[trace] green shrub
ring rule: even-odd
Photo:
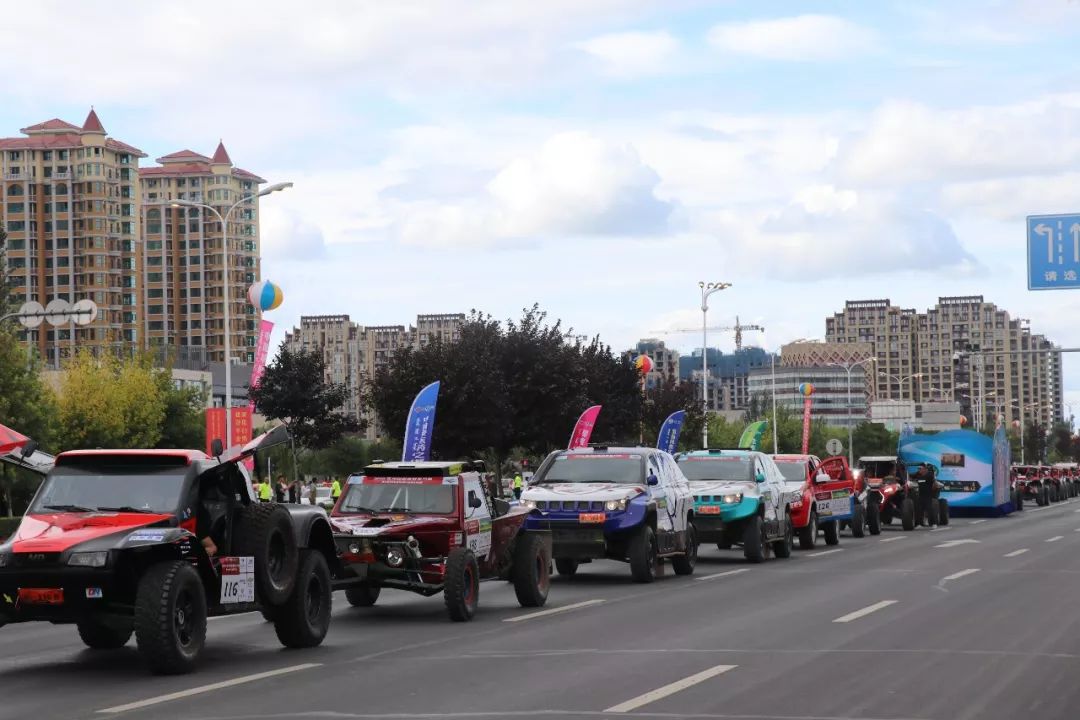
[[[8,518],[4,517],[0,517],[0,540],[6,539],[9,535],[13,533],[22,519],[20,517]]]

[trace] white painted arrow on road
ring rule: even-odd
[[[936,548],[949,548],[966,544],[979,544],[980,541],[973,539],[959,539],[957,540],[952,540],[933,546]]]

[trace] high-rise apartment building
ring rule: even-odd
[[[8,274],[16,303],[33,300],[45,305],[57,298],[73,302],[89,297],[100,308],[96,321],[84,327],[43,325],[23,333],[23,338],[35,346],[48,366],[54,366],[77,346],[124,346],[141,342],[144,336],[135,310],[141,288],[135,268],[140,266],[138,175],[138,160],[146,156],[141,150],[109,136],[92,108],[81,127],[56,118],[21,129],[24,137],[0,138],[0,220],[8,234],[7,253]]]
[[[997,412],[1009,421],[1021,418],[1047,425],[1063,418],[1063,392],[1059,354],[1044,352],[1053,346],[1044,336],[1032,334],[1025,319],[1011,318],[1008,313],[978,296],[940,297],[937,305],[924,313],[893,306],[889,300],[848,301],[843,311],[826,320],[826,337],[830,343],[869,343],[876,360],[872,388],[875,399],[912,400],[918,402],[953,400],[960,402],[970,420],[981,426],[992,420]]]
[[[211,158],[187,149],[157,158],[158,166],[139,169],[143,215],[144,259],[139,283],[143,292],[137,300],[145,337],[150,345],[197,354],[204,353],[209,361],[224,362],[225,256],[222,224],[214,214],[203,208],[171,204],[180,201],[209,204],[228,220],[228,279],[232,353],[234,360],[253,363],[258,331],[257,312],[246,300],[246,289],[260,277],[260,254],[258,185],[266,181],[251,172],[235,167],[221,142]]]
[[[749,385],[749,375],[754,368],[770,367],[773,361],[769,353],[759,347],[745,347],[726,354],[716,348],[709,348],[704,363],[708,370],[708,403],[710,412],[731,412],[747,408],[752,398],[752,391]],[[688,381],[700,386],[702,380],[703,366],[701,350],[696,348],[690,355],[682,355],[678,360],[678,373],[682,381]]]
[[[356,419],[367,423],[366,437],[372,441],[384,435],[378,420],[362,402],[365,385],[379,372],[387,367],[395,352],[404,347],[421,348],[437,340],[444,342],[455,342],[460,339],[460,328],[465,319],[465,314],[431,314],[418,316],[415,326],[393,325],[363,326],[351,321],[349,315],[302,316],[300,327],[286,334],[284,345],[291,350],[321,351],[326,365],[326,380],[346,385],[350,395],[342,410]]]

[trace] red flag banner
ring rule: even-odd
[[[252,412],[250,408],[240,407],[234,407],[232,410],[232,434],[230,447],[242,447],[251,441],[253,436],[252,419]],[[248,458],[243,461],[250,472],[254,467],[254,462],[253,458]]]
[[[29,438],[5,426],[0,425],[0,455],[8,453],[23,446],[28,442]]]
[[[812,397],[807,395],[804,400],[803,426],[802,439],[802,454],[808,454],[809,445],[811,422],[811,413]]]
[[[586,409],[579,418],[574,428],[568,447],[568,449],[587,447],[599,413],[602,407],[599,404]]]
[[[273,323],[267,320],[260,320],[260,327],[251,376],[249,384],[249,389],[257,386],[265,369],[268,353],[271,335],[274,325]],[[254,413],[254,403],[249,402],[249,413]]]
[[[226,443],[226,417],[224,408],[207,408],[206,413],[206,455],[212,455],[212,443],[214,439],[221,440],[223,447]]]

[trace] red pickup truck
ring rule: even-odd
[[[838,545],[840,529],[850,525],[853,537],[860,538],[866,534],[866,509],[863,494],[862,480],[853,473],[845,457],[839,456],[821,460],[813,455],[785,454],[772,456],[785,479],[791,511],[791,521],[801,549],[812,549],[816,546],[819,527],[823,531],[827,545]],[[880,533],[880,526],[870,528],[872,534]]]

